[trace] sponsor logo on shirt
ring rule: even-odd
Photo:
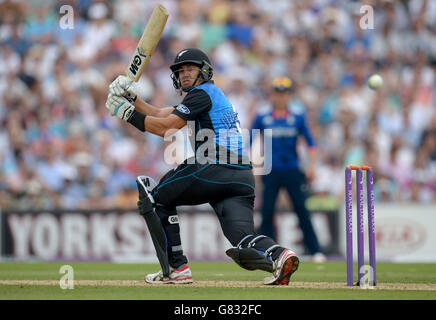
[[[187,114],[191,113],[190,112],[190,110],[184,105],[182,104],[180,104],[176,107],[176,111],[177,110],[182,113]]]

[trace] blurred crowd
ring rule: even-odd
[[[164,161],[162,139],[139,131],[109,114],[105,106],[108,84],[123,73],[154,6],[159,2],[168,9],[170,17],[159,45],[136,88],[141,97],[155,106],[176,105],[181,98],[172,86],[169,67],[178,51],[186,47],[199,47],[209,55],[214,68],[215,80],[236,107],[241,118],[241,126],[249,129],[256,112],[267,106],[272,77],[284,75],[292,77],[294,89],[291,107],[305,111],[319,151],[317,176],[311,185],[312,193],[320,197],[326,196],[343,201],[344,166],[349,164],[374,166],[376,201],[395,202],[436,203],[436,1],[417,0],[403,1],[277,0],[191,0],[169,1],[117,0],[95,1],[85,0],[39,1],[0,0],[0,209],[110,208],[133,208],[137,200],[135,175],[145,174],[158,178],[175,165]],[[360,24],[364,14],[360,10],[367,3],[374,9],[373,28],[363,29]],[[367,78],[377,72],[384,78],[383,87],[375,92],[367,87]],[[67,14],[64,5],[74,10],[73,28],[68,28],[70,21],[60,20]],[[301,143],[302,165],[305,165],[305,145]]]

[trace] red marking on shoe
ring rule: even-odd
[[[291,271],[293,264],[291,259],[289,259],[285,262],[284,271],[284,275],[286,275]]]
[[[279,283],[278,281],[278,285],[286,285],[289,283],[289,279],[292,273],[296,270],[296,265],[295,267],[291,256],[288,260],[286,260],[284,265],[282,274],[283,278]]]
[[[190,268],[189,267],[186,263],[185,265],[184,265],[180,267],[178,268],[180,269],[172,269],[178,271],[183,271]]]
[[[187,280],[192,280],[192,277],[185,277],[187,278],[175,279],[166,279],[161,281],[165,283],[174,282],[179,282]]]
[[[289,249],[285,249],[279,257],[278,259],[281,259],[284,254],[288,251],[289,251]]]

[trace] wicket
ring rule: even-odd
[[[356,285],[359,285],[364,275],[364,214],[363,176],[363,171],[366,171],[367,183],[367,201],[368,223],[369,254],[370,266],[370,285],[376,286],[376,265],[375,242],[374,204],[373,177],[373,172],[371,167],[367,166],[350,166],[345,167],[345,177],[346,227],[346,250],[347,272],[347,286],[353,286],[353,248],[352,225],[353,206],[352,171],[356,171],[356,186],[357,208],[357,231],[358,273],[358,281]]]

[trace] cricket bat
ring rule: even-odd
[[[158,4],[155,7],[144,31],[139,41],[135,51],[126,70],[126,75],[135,82],[140,78],[145,67],[148,63],[159,41],[167,21],[169,15],[167,10],[162,5]]]

